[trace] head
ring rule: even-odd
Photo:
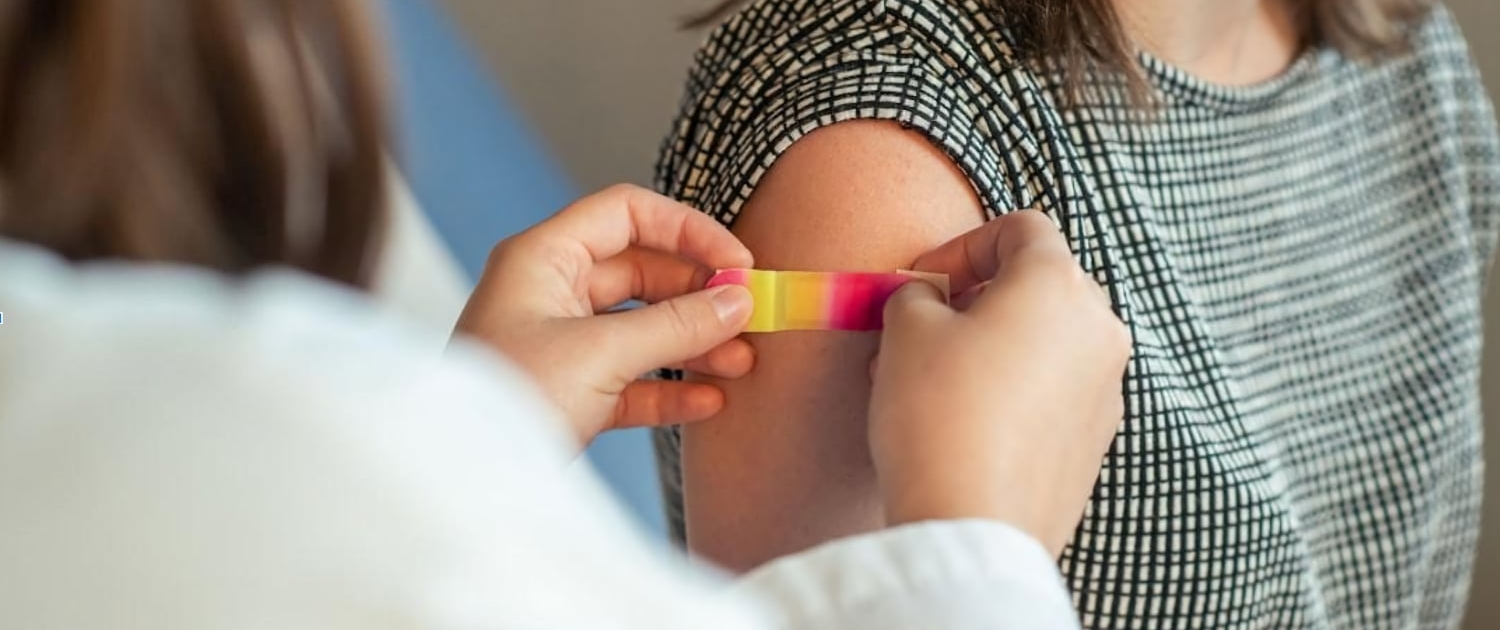
[[[192,264],[236,274],[268,265],[287,265],[356,286],[367,283],[386,221],[384,168],[389,145],[379,48],[366,0],[16,0],[0,4],[0,235],[38,244],[74,260],[115,259]]]
[[[1139,101],[1146,92],[1145,78],[1136,60],[1136,49],[1129,39],[1115,8],[1117,0],[985,0],[1003,19],[1015,37],[1023,55],[1046,68],[1060,73],[1069,99],[1082,97],[1087,74],[1095,68],[1122,75]],[[1407,44],[1409,26],[1427,12],[1435,0],[1288,0],[1298,11],[1306,44],[1330,44],[1352,58],[1367,59],[1401,51]],[[702,26],[718,21],[744,1],[728,0],[689,22],[689,26]]]

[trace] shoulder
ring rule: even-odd
[[[1432,56],[1449,55],[1467,59],[1469,55],[1466,41],[1457,19],[1450,9],[1441,3],[1436,3],[1414,27],[1412,35],[1412,43],[1416,56]]]
[[[906,268],[917,256],[978,225],[985,217],[982,204],[966,173],[946,153],[916,132],[882,121],[851,121],[815,130],[784,153],[761,181],[745,208],[753,208],[735,227],[736,234],[753,249],[759,262],[781,268],[837,271]]]
[[[1390,78],[1398,86],[1414,90],[1424,98],[1436,98],[1445,109],[1456,101],[1465,106],[1482,106],[1488,110],[1488,99],[1467,41],[1453,13],[1439,3],[1415,26],[1412,34],[1410,51],[1384,65],[1392,72]]]
[[[920,37],[933,33],[959,34],[968,37],[981,36],[997,26],[1000,13],[982,0],[756,0],[750,2],[716,29],[709,41],[720,39],[755,40],[795,34],[800,37],[843,31],[865,34],[873,31],[900,33]]]
[[[1003,26],[997,22],[997,13],[976,0],[761,0],[751,3],[714,30],[696,55],[692,73],[695,78],[707,80],[703,87],[724,86],[737,79],[776,83],[807,73],[815,73],[836,64],[865,63],[865,72],[884,70],[891,72],[918,66],[931,71],[957,72],[1016,65]]]
[[[701,49],[690,74],[683,106],[663,146],[656,179],[660,191],[693,204],[731,224],[768,169],[791,147],[817,129],[855,120],[878,120],[894,123],[916,133],[948,155],[967,173],[986,173],[1002,161],[991,137],[1004,121],[989,122],[996,112],[1016,110],[1015,88],[1031,83],[1027,70],[1012,57],[1003,27],[994,22],[993,11],[972,0],[763,0],[751,4],[714,31]]]
[[[1460,166],[1485,172],[1485,179],[1493,179],[1495,170],[1500,167],[1500,138],[1497,134],[1494,108],[1468,44],[1454,15],[1444,6],[1438,4],[1414,30],[1411,52],[1384,65],[1380,78],[1406,118],[1419,120],[1430,129],[1433,136],[1428,141],[1449,143]]]
[[[1456,16],[1446,7],[1438,3],[1413,29],[1409,51],[1374,64],[1343,64],[1344,93],[1357,90],[1367,94],[1360,107],[1351,108],[1355,115],[1368,117],[1372,129],[1386,128],[1399,130],[1398,141],[1406,152],[1399,162],[1412,179],[1441,192],[1442,205],[1457,219],[1465,222],[1478,259],[1488,261],[1500,230],[1500,131],[1497,126],[1494,108]]]

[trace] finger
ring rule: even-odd
[[[622,185],[613,187],[581,200],[518,237],[518,244],[570,242],[578,245],[595,261],[601,261],[621,253],[633,245],[675,254],[711,268],[750,267],[754,259],[747,248],[715,220],[685,205],[642,188]]]
[[[977,298],[985,291],[990,283],[986,282],[971,287],[955,295],[950,299],[950,303],[953,309],[960,312],[966,311],[970,309]]]
[[[736,379],[745,376],[753,369],[755,362],[754,350],[748,342],[742,339],[732,339],[701,356],[689,360],[680,366],[684,370],[696,374],[723,379]]]
[[[871,360],[870,371],[872,382],[878,376],[880,354],[888,349],[896,353],[921,336],[921,332],[952,317],[954,313],[938,288],[925,282],[911,282],[901,287],[887,300],[883,314],[883,329],[877,354]]]
[[[876,352],[869,361],[868,370],[871,383],[877,386],[881,383],[883,369],[898,369],[904,358],[928,345],[933,331],[938,327],[951,320],[955,313],[949,306],[941,290],[925,282],[911,282],[901,287],[887,300],[883,314],[883,328]]]
[[[739,335],[748,323],[754,301],[747,288],[734,285],[728,285],[672,299],[653,305],[599,317],[596,323],[610,327],[607,338],[613,346],[607,351],[620,362],[618,376],[641,374],[665,365],[680,364],[704,354]]]
[[[623,391],[617,404],[612,428],[652,427],[701,421],[712,417],[724,408],[725,400],[723,394],[718,388],[706,384],[671,381],[638,381],[630,384]]]
[[[954,239],[920,257],[913,266],[914,270],[949,274],[952,292],[958,293],[995,278],[1007,260],[1023,249],[1035,249],[1071,255],[1064,238],[1046,215],[1034,210],[1024,210],[1011,213],[988,222],[984,225]]]
[[[602,312],[629,300],[635,299],[650,303],[656,303],[702,289],[714,271],[667,253],[632,246],[618,255],[598,263],[588,276],[589,299],[596,312]]]
[[[920,322],[927,321],[953,313],[941,292],[937,287],[925,282],[909,282],[897,290],[886,302],[884,312],[883,327],[887,330],[905,328]]]

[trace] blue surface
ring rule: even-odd
[[[397,103],[401,126],[401,162],[417,199],[472,277],[477,277],[494,243],[543,219],[576,197],[574,186],[490,78],[447,17],[427,0],[385,0],[398,87]],[[652,532],[665,531],[650,450],[649,434],[642,430],[603,435],[589,451],[589,456],[619,496]]]

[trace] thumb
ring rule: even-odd
[[[946,303],[941,291],[936,286],[924,281],[913,281],[905,284],[889,297],[884,307],[883,326],[887,330],[900,328],[939,315],[952,312]]]
[[[877,359],[883,354],[903,354],[912,343],[919,343],[932,327],[948,320],[955,313],[945,302],[941,291],[936,287],[925,282],[911,282],[898,289],[886,302],[883,317],[883,329]],[[879,372],[878,362],[873,360],[870,367],[872,381]]]
[[[726,285],[672,299],[652,305],[607,316],[612,325],[611,343],[624,371],[620,376],[634,376],[668,365],[684,362],[702,355],[739,335],[748,323],[753,309],[753,299],[748,289],[737,285]]]

